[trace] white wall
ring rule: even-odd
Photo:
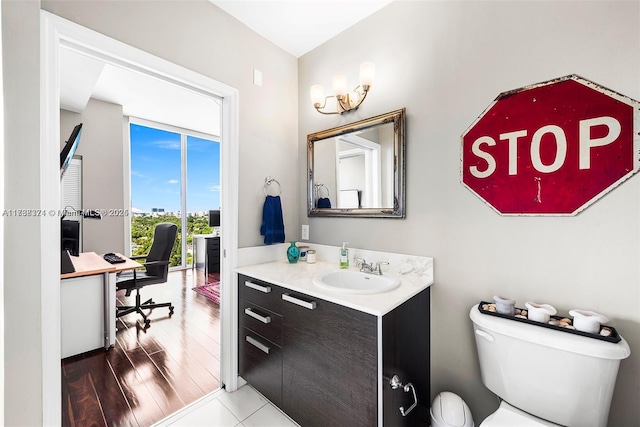
[[[636,99],[640,99],[640,2],[507,2],[443,1],[415,2],[397,1],[299,59],[299,180],[305,181],[305,141],[308,134],[401,108],[407,110],[407,216],[405,220],[330,218],[306,218],[306,191],[301,187],[299,198],[300,222],[310,224],[311,241],[334,246],[345,240],[355,247],[435,257],[435,283],[432,289],[431,367],[433,396],[444,389],[458,393],[469,403],[477,423],[498,407],[497,399],[481,384],[468,312],[472,305],[497,293],[515,298],[520,305],[528,300],[550,302],[563,312],[580,307],[605,313],[631,346],[632,356],[621,364],[610,420],[610,426],[637,426],[640,419],[640,282],[640,176],[635,176],[575,217],[501,217],[460,184],[460,135],[500,92],[575,73]],[[338,117],[316,114],[309,99],[309,87],[317,82],[328,87],[334,74],[346,73],[352,87],[356,87],[360,62],[373,61],[377,69],[376,80],[364,104],[355,112]]]
[[[43,367],[41,325],[42,286],[49,285],[41,283],[41,264],[39,254],[41,237],[40,233],[42,217],[33,216],[25,217],[3,216],[4,226],[4,350],[4,425],[41,425],[43,410],[42,381]],[[39,64],[39,5],[35,2],[3,2],[2,7],[4,103],[4,209],[40,209],[40,122],[39,89],[40,85]]]
[[[131,209],[124,205],[123,134],[123,111],[122,106],[94,99],[90,99],[84,111],[80,114],[64,110],[60,110],[60,136],[61,148],[76,124],[83,123],[82,135],[76,154],[83,156],[83,175],[82,198],[84,210],[97,209],[103,211]],[[101,220],[83,219],[83,251],[101,253],[114,252],[125,253],[124,229],[127,217],[105,214]]]
[[[263,186],[265,177],[271,176],[280,181],[286,238],[290,240],[299,235],[297,200],[300,182],[297,172],[297,63],[296,58],[272,44],[206,0],[194,1],[97,1],[85,2],[57,1],[41,1],[43,9],[162,58],[234,87],[240,91],[239,228],[239,247],[262,245],[263,239],[259,234],[264,199]],[[254,86],[252,82],[254,67],[263,72],[263,87]]]

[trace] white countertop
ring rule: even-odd
[[[318,287],[312,283],[312,279],[316,274],[331,270],[338,270],[339,266],[333,263],[319,261],[313,265],[302,261],[291,265],[286,259],[265,263],[245,266],[236,268],[236,272],[242,274],[277,285],[290,290],[299,292],[347,307],[378,316],[382,316],[433,284],[432,258],[404,256],[402,262],[383,267],[384,275],[400,278],[400,284],[398,288],[387,292],[372,294],[350,294],[335,292]],[[357,267],[351,266],[349,270],[358,271]],[[415,259],[421,259],[418,263]]]

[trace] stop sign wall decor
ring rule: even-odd
[[[462,135],[462,183],[502,215],[575,215],[639,170],[640,162],[640,103],[575,75],[565,77],[500,94],[495,100]]]

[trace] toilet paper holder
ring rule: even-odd
[[[408,383],[404,386],[397,375],[393,375],[389,382],[391,388],[395,390],[401,388],[406,393],[412,392],[414,401],[412,405],[407,409],[405,410],[404,406],[399,407],[399,410],[402,416],[405,417],[417,406],[417,397],[416,393],[415,388],[411,382]]]

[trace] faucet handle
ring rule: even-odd
[[[375,266],[374,270],[376,270],[378,274],[378,275],[382,275],[382,265],[389,265],[389,262],[382,261],[378,261]]]
[[[356,264],[357,267],[361,267],[366,264],[366,260],[363,258],[355,258]]]

